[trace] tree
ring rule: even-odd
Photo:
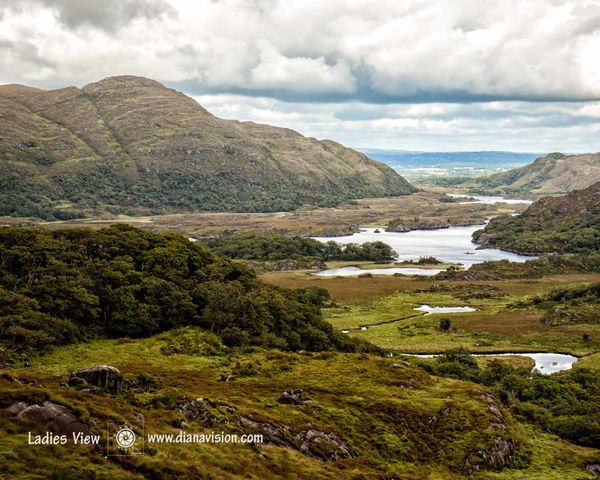
[[[451,322],[449,318],[441,318],[439,322],[439,329],[442,331],[446,332],[450,330],[451,328]]]

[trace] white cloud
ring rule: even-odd
[[[334,94],[360,97],[366,91],[373,99],[380,95],[404,98],[421,97],[447,101],[464,97],[487,96],[513,98],[544,97],[565,99],[600,98],[600,71],[596,59],[600,46],[600,6],[597,2],[533,0],[527,2],[508,0],[502,2],[461,0],[445,3],[434,0],[393,1],[333,0],[323,2],[259,0],[251,1],[116,0],[92,4],[70,0],[21,0],[5,6],[0,33],[4,40],[27,40],[37,45],[57,68],[45,74],[47,83],[55,83],[79,70],[78,81],[96,80],[92,75],[107,75],[140,62],[147,73],[161,80],[188,80],[200,88],[272,90],[278,95]],[[108,60],[94,67],[79,64],[79,51]],[[40,15],[53,15],[52,29],[40,28]],[[24,64],[20,73],[27,76],[32,68]]]
[[[594,0],[502,0],[440,2],[436,0],[329,0],[325,2],[301,0],[112,0],[89,5],[73,0],[15,0],[0,6],[0,83],[17,82],[45,88],[84,84],[116,73],[147,76],[199,96],[215,114],[288,126],[318,137],[331,137],[351,144],[416,149],[444,147],[513,148],[536,150],[545,144],[561,150],[597,150],[598,116],[600,93],[600,4]]]
[[[298,57],[290,58],[283,55],[273,46],[267,42],[263,42],[260,48],[260,60],[257,66],[252,69],[250,77],[253,88],[265,90],[274,89],[292,90],[303,93],[311,92],[320,93],[353,93],[356,87],[354,78],[348,66],[342,62],[337,62],[331,66],[327,64],[324,57],[313,58],[305,57]]]
[[[568,152],[599,151],[597,143],[600,133],[600,102],[563,102],[559,103],[501,102],[458,104],[403,104],[373,105],[356,102],[350,103],[292,103],[279,101],[272,98],[225,94],[195,96],[198,102],[219,117],[242,120],[249,120],[289,127],[309,136],[320,138],[331,138],[353,147],[396,148],[411,150],[491,150],[500,149],[537,152],[563,151]]]

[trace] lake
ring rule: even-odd
[[[391,246],[398,255],[398,260],[417,260],[421,257],[432,256],[446,263],[460,263],[467,269],[473,264],[491,260],[501,260],[505,259],[514,262],[522,262],[536,257],[520,255],[497,249],[483,249],[477,250],[478,245],[472,242],[471,237],[476,230],[481,229],[485,225],[474,225],[476,226],[454,227],[432,230],[417,230],[409,232],[385,232],[383,227],[379,227],[380,233],[375,233],[376,228],[364,228],[359,232],[348,236],[332,237],[313,237],[317,240],[324,242],[332,240],[341,244],[354,243],[361,244],[366,242],[381,241]],[[331,275],[350,276],[368,272],[366,270],[357,272],[355,267],[346,267],[341,269],[335,269],[336,273]],[[377,274],[390,275],[397,273],[416,274],[409,273],[408,269],[396,268],[377,272]],[[422,269],[418,269],[420,274],[428,275]],[[330,269],[319,273],[326,276]]]
[[[473,356],[523,356],[533,359],[535,362],[534,370],[537,370],[541,373],[546,375],[562,371],[571,369],[573,364],[579,359],[571,355],[556,353],[496,353],[494,354],[473,354]],[[439,356],[441,355],[437,354],[411,355],[408,356],[415,356],[423,358],[431,358]]]
[[[534,202],[532,200],[518,199],[508,199],[503,197],[497,196],[487,196],[464,194],[447,194],[448,196],[453,197],[468,197],[476,199],[473,201],[458,202],[461,204],[486,203],[484,204],[506,203],[507,204],[531,204]]]
[[[392,275],[397,273],[404,275],[418,275],[433,276],[444,270],[441,269],[411,268],[403,268],[399,267],[385,268],[363,269],[352,266],[344,267],[325,270],[315,273],[312,275],[325,277],[342,276],[354,276],[363,274],[382,275]]]
[[[422,305],[419,307],[414,308],[414,310],[419,311],[426,312],[426,314],[441,313],[454,313],[469,312],[473,312],[477,309],[467,306],[457,307],[432,307],[428,305]]]

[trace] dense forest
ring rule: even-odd
[[[262,283],[250,269],[228,259],[214,256],[209,250],[178,235],[149,233],[129,226],[119,225],[99,230],[73,229],[50,231],[8,228],[0,228],[0,341],[12,353],[25,354],[54,345],[107,337],[144,337],[172,328],[189,325],[201,326],[220,335],[226,345],[263,345],[289,350],[320,350],[338,349],[346,351],[371,347],[336,332],[322,318],[318,307],[328,296],[323,289],[288,290]]]
[[[343,245],[332,241],[324,243],[314,239],[296,236],[292,237],[287,237],[279,235],[230,235],[203,240],[204,244],[210,248],[215,254],[235,259],[258,260],[275,260],[316,258],[324,261],[333,260],[367,261],[382,262],[393,260],[397,255],[391,247],[383,242],[379,241],[360,244],[351,243]]]

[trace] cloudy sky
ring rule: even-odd
[[[0,83],[19,83],[46,88],[81,85],[112,75],[129,74],[151,77],[191,95],[217,116],[289,127],[316,138],[331,138],[351,146],[417,150],[505,150],[539,152],[557,151],[570,152],[600,151],[600,1],[524,0],[163,0],[2,0],[0,7]]]

